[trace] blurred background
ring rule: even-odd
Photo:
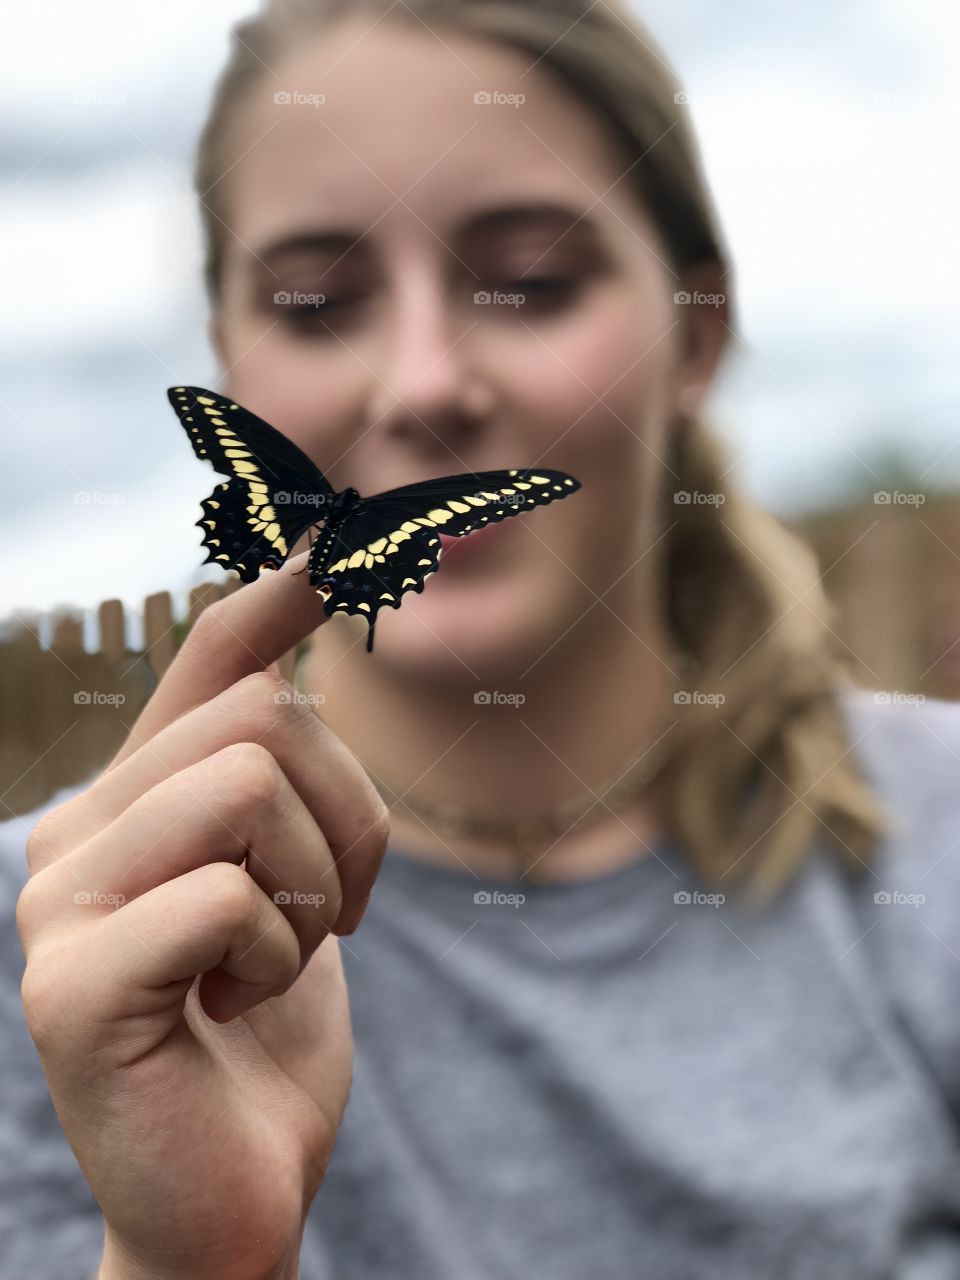
[[[960,698],[960,254],[957,249],[960,11],[933,0],[788,0],[775,7],[756,0],[646,0],[635,4],[684,80],[709,177],[735,261],[739,333],[711,408],[741,484],[811,542],[837,610],[836,639],[864,684],[916,695]],[[71,778],[80,733],[108,746],[117,733],[117,702],[83,707],[63,697],[104,656],[113,664],[129,724],[195,612],[230,585],[202,560],[195,521],[214,476],[196,461],[165,399],[171,384],[213,385],[216,370],[206,333],[198,222],[190,186],[191,155],[233,22],[252,7],[236,0],[141,6],[93,0],[87,6],[46,3],[8,8],[0,60],[0,108],[7,124],[0,150],[0,428],[3,444],[5,558],[0,579],[0,806],[0,816],[23,811]],[[37,689],[48,690],[50,715],[37,717]]]

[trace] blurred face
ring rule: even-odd
[[[450,543],[422,595],[408,594],[399,610],[382,609],[373,660],[424,673],[530,663],[556,643],[580,643],[578,620],[590,610],[591,624],[621,626],[596,597],[636,628],[637,586],[654,562],[642,553],[657,539],[655,496],[661,484],[666,431],[680,388],[681,334],[666,250],[631,191],[627,165],[600,124],[547,70],[506,47],[444,32],[442,41],[420,27],[350,21],[314,39],[265,76],[234,116],[229,170],[219,194],[227,220],[221,306],[213,326],[228,393],[282,430],[320,466],[336,489],[353,486],[363,495],[455,472],[538,466],[565,470],[583,486],[569,498]],[[366,622],[339,619],[340,641],[363,638]],[[474,102],[483,88],[496,93],[494,102]],[[517,106],[499,95],[524,95]]]

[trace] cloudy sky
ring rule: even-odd
[[[690,97],[707,170],[735,260],[741,339],[712,404],[743,483],[762,500],[785,514],[824,502],[854,485],[870,489],[889,441],[904,451],[931,487],[960,483],[960,276],[958,176],[960,15],[937,0],[726,0],[646,0],[638,6],[681,74]],[[229,0],[168,0],[162,7],[94,0],[87,4],[16,5],[7,11],[0,60],[0,104],[6,124],[0,156],[0,406],[5,488],[0,618],[16,609],[68,603],[88,607],[113,594],[134,603],[163,587],[179,595],[206,576],[193,522],[214,478],[191,454],[162,393],[172,382],[212,383],[216,370],[206,337],[198,236],[188,177],[193,146],[233,22],[252,6]]]

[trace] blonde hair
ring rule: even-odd
[[[728,876],[747,883],[755,902],[769,901],[811,849],[814,837],[823,833],[848,863],[865,866],[886,828],[886,816],[852,757],[838,694],[844,675],[831,642],[831,610],[821,588],[814,555],[772,516],[736,490],[719,439],[696,417],[675,425],[672,458],[664,469],[662,520],[671,524],[664,551],[664,615],[681,651],[693,660],[698,687],[720,697],[686,706],[675,731],[680,736],[661,780],[665,829],[682,845],[705,881],[716,886]],[[236,105],[286,53],[334,22],[362,13],[490,38],[516,48],[552,69],[617,138],[633,163],[628,178],[661,232],[677,275],[704,262],[731,267],[705,179],[682,87],[656,42],[621,2],[580,0],[409,0],[397,7],[388,0],[267,0],[258,14],[235,25],[229,57],[199,141],[193,182],[201,200],[205,250],[205,282],[212,305],[219,303],[225,218],[221,180],[230,167],[227,132]],[[675,491],[712,495],[707,503],[673,503]]]

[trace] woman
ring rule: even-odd
[[[326,621],[301,575],[305,553],[205,613],[109,769],[35,825],[17,918],[26,961],[22,1000],[57,1115],[104,1220],[102,1277],[758,1277],[943,1277],[960,1275],[960,1152],[950,1116],[959,1079],[952,783],[960,729],[953,707],[886,706],[844,684],[812,557],[738,493],[700,412],[731,334],[730,271],[676,80],[647,33],[611,3],[463,0],[275,2],[239,29],[199,147],[196,181],[204,216],[212,332],[225,392],[286,432],[336,484],[369,493],[451,472],[538,464],[577,476],[576,495],[456,543],[423,593],[384,615],[372,657],[358,620]],[[46,1229],[20,1218],[17,1258],[40,1272],[66,1225],[48,1208]],[[311,641],[291,691],[270,665],[304,637]]]

